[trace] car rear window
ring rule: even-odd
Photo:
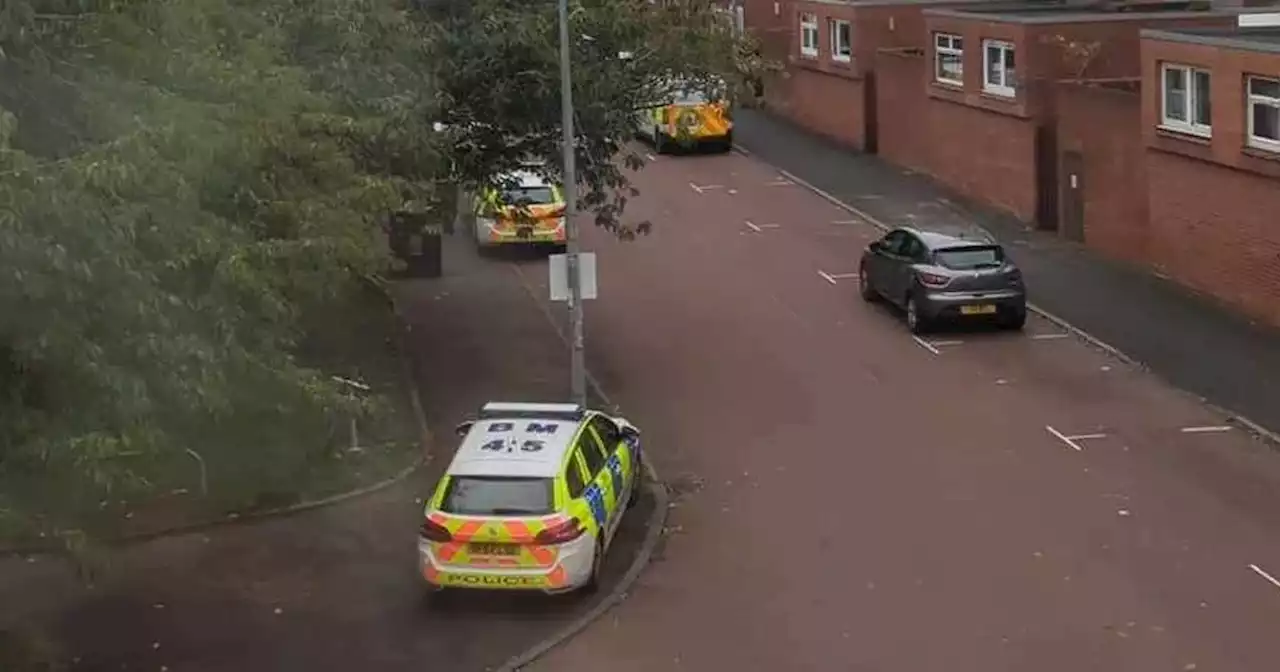
[[[985,268],[997,268],[1003,265],[1005,260],[1002,248],[995,246],[971,246],[964,247],[940,249],[935,252],[935,264],[951,269],[962,270]]]
[[[555,200],[553,190],[548,186],[531,186],[509,189],[505,190],[502,199],[504,203],[510,205],[541,204],[552,204]]]
[[[489,516],[543,515],[553,511],[553,482],[550,478],[454,476],[450,480],[443,498],[441,509],[448,514]]]

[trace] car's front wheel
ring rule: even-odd
[[[879,300],[879,295],[873,285],[868,272],[865,266],[860,267],[858,276],[859,290],[860,295],[863,300],[869,302],[875,302]]]

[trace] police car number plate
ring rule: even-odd
[[[512,544],[490,543],[471,543],[469,546],[470,553],[476,555],[501,556],[513,556],[518,554],[518,547]]]

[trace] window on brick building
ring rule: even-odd
[[[1253,76],[1249,76],[1247,82],[1248,87],[1246,113],[1247,117],[1248,135],[1247,143],[1251,147],[1280,153],[1280,80]]]
[[[1006,42],[994,40],[984,40],[984,79],[983,90],[988,93],[1006,97],[1013,97],[1017,94],[1015,90],[1016,80],[1015,48],[1013,44]]]
[[[935,80],[939,82],[959,86],[963,86],[963,38],[956,35],[941,33],[935,33]]]
[[[831,45],[831,56],[832,60],[843,62],[851,62],[852,52],[852,40],[851,25],[849,21],[832,18],[829,22]]]
[[[1161,126],[1168,129],[1208,137],[1211,133],[1212,120],[1211,113],[1211,77],[1209,72],[1189,66],[1173,64],[1162,64],[1162,111]]]
[[[804,13],[800,15],[801,55],[809,57],[816,57],[818,53],[818,22],[816,14]]]

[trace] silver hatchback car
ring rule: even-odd
[[[903,227],[893,230],[880,239],[871,243],[863,254],[859,271],[860,294],[867,301],[887,300],[905,310],[908,328],[915,334],[924,333],[941,321],[984,317],[994,319],[1004,328],[1021,329],[1026,321],[1026,292],[1021,271],[1007,256],[1003,248],[994,240],[966,238],[962,236]]]

